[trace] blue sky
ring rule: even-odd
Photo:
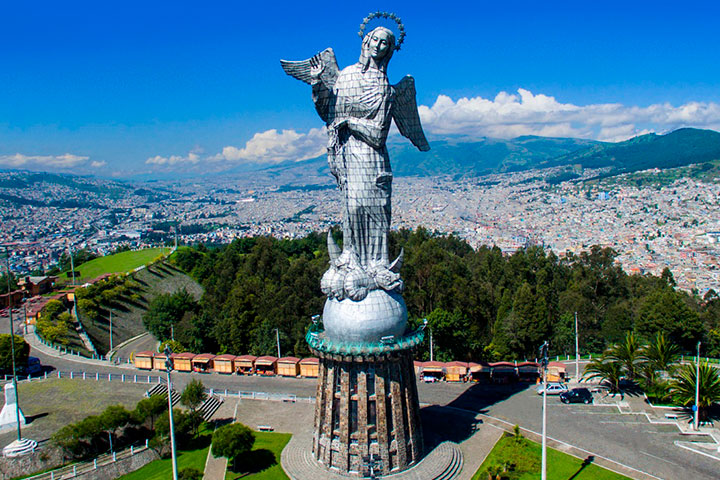
[[[411,73],[416,79],[421,117],[431,139],[456,134],[470,139],[487,136],[511,138],[518,135],[577,136],[616,141],[649,131],[663,132],[683,126],[720,129],[720,53],[716,37],[719,8],[712,2],[436,2],[326,2],[225,2],[13,2],[3,6],[0,18],[0,166],[109,175],[220,170],[246,163],[264,163],[306,158],[322,151],[323,132],[310,100],[309,87],[283,74],[278,59],[303,59],[331,45],[342,67],[356,61],[359,51],[358,25],[373,10],[393,11],[403,18],[408,35],[401,51],[394,56],[388,73],[392,83]]]

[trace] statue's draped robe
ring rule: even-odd
[[[372,271],[379,267],[385,267],[389,264],[388,236],[391,214],[391,190],[392,176],[388,153],[385,144],[391,121],[392,90],[385,73],[371,66],[365,67],[359,63],[341,70],[332,91],[327,89],[321,81],[313,84],[313,100],[320,116],[326,121],[329,131],[328,156],[331,170],[337,179],[344,194],[345,208],[343,223],[343,251],[352,250],[358,257],[362,268]],[[347,126],[335,127],[348,119]]]

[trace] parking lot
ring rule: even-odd
[[[621,413],[616,406],[598,403],[599,394],[594,394],[597,401],[590,405],[561,403],[557,396],[548,396],[548,436],[558,440],[664,479],[693,480],[717,480],[720,462],[680,448],[673,443],[677,440],[690,441],[687,436],[680,435],[679,430],[673,425],[650,423],[645,415],[638,413]],[[531,387],[504,394],[502,387],[474,385],[470,387],[454,401],[450,405],[483,413],[537,432],[542,430],[542,397]],[[638,404],[642,399],[625,397],[632,404]]]

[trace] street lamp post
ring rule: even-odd
[[[701,344],[700,340],[697,344],[696,375],[696,391],[695,404],[694,427],[695,431],[699,431],[699,403],[700,381],[700,350]]]
[[[72,247],[71,244],[68,248],[68,249],[70,256],[71,267],[72,277],[72,285],[76,284],[75,283],[75,278],[74,261],[73,256]]]
[[[543,372],[543,395],[542,418],[542,450],[541,473],[541,480],[547,480],[547,456],[546,452],[547,444],[546,446],[547,434],[547,377],[548,355],[548,348],[549,344],[546,340],[540,348],[540,356]]]
[[[12,363],[12,372],[13,384],[15,395],[15,404],[17,428],[17,441],[20,442],[22,438],[21,433],[20,411],[19,402],[17,384],[15,348],[15,340],[13,320],[12,314],[13,310],[11,287],[11,275],[9,263],[9,248],[5,246],[6,273],[7,275],[8,301],[10,336]]]
[[[176,448],[175,442],[173,413],[172,396],[172,383],[171,378],[172,362],[170,357],[172,352],[168,346],[165,346],[164,352],[166,359],[165,363],[167,374],[167,390],[169,414],[169,422],[171,446],[171,450],[173,474],[173,480],[178,480],[178,472]]]
[[[280,342],[279,335],[279,328],[275,328],[276,334],[277,352],[278,359],[281,358]]]
[[[430,355],[430,361],[433,361],[434,357],[434,346],[433,341],[432,330],[430,327],[429,331],[429,335]]]
[[[575,349],[576,357],[575,362],[577,383],[581,383],[581,377],[579,367],[579,341],[578,326],[577,311],[574,315],[575,321]]]
[[[110,351],[114,350],[113,349],[113,341],[112,328],[113,312],[114,311],[110,310],[109,317],[109,335]]]

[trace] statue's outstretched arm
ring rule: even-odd
[[[327,49],[306,60],[298,61],[291,61],[281,60],[281,65],[284,71],[289,75],[295,78],[313,86],[313,100],[316,106],[316,109],[323,120],[327,123],[333,120],[329,118],[329,105],[332,99],[332,92],[339,73],[337,63],[334,52],[331,48]]]

